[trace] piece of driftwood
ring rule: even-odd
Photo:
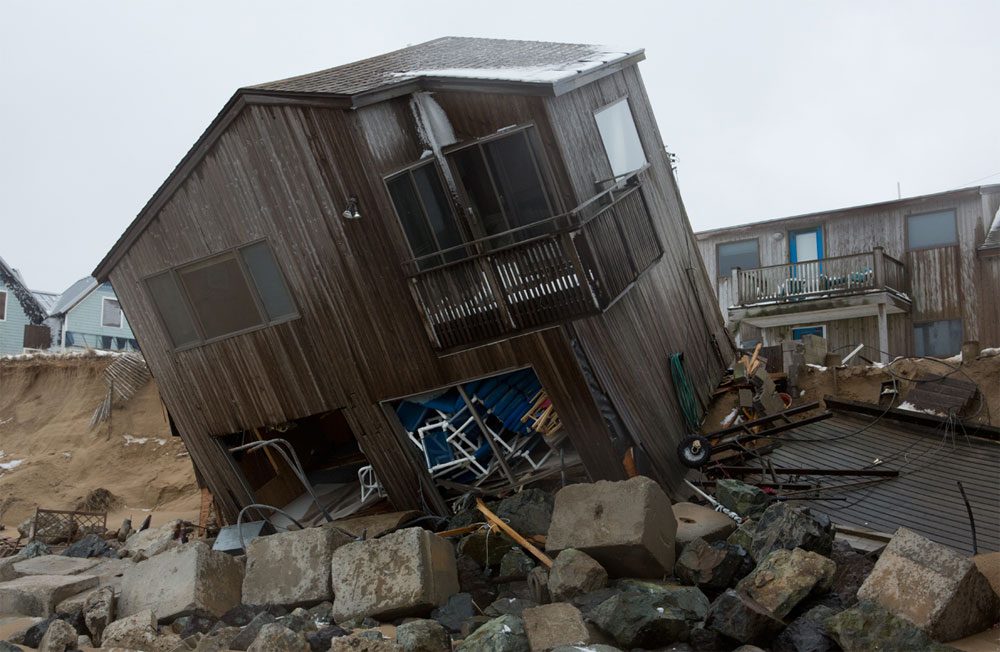
[[[476,498],[476,507],[486,518],[489,522],[497,527],[525,549],[543,564],[550,569],[553,564],[553,560],[524,537],[517,532],[490,510],[481,499]]]

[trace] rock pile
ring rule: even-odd
[[[2,565],[5,581],[0,582],[0,611],[34,618],[9,641],[41,650],[64,652],[93,644],[121,650],[289,652],[340,651],[363,652],[503,652],[660,650],[728,650],[777,652],[948,649],[939,643],[987,630],[997,619],[1000,601],[974,562],[902,528],[877,560],[834,540],[835,529],[827,517],[782,503],[762,502],[752,490],[728,482],[726,499],[756,506],[754,519],[735,530],[709,509],[689,503],[672,506],[659,486],[644,477],[625,482],[572,485],[552,496],[532,489],[489,506],[547,550],[527,552],[500,531],[467,531],[457,543],[399,520],[368,538],[340,524],[258,537],[241,558],[211,550],[204,542],[183,543],[154,533],[124,547],[135,555],[121,559],[47,555],[40,549]],[[460,514],[454,519],[472,530],[477,522],[473,514]],[[686,537],[675,558],[678,532]]]

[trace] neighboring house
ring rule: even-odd
[[[255,439],[280,437],[293,443],[310,474],[335,473],[348,460],[366,457],[395,507],[448,511],[427,459],[419,457],[400,409],[510,375],[543,386],[588,474],[593,479],[625,479],[622,459],[631,449],[668,491],[677,490],[686,472],[677,459],[676,448],[689,429],[685,415],[698,419],[733,355],[637,66],[643,50],[616,51],[594,46],[447,37],[337,68],[238,90],[93,273],[97,279],[114,283],[172,419],[226,521],[253,502],[283,505],[292,496],[274,485],[283,476],[260,454],[230,450]]]
[[[706,231],[696,234],[702,257],[716,288],[720,305],[730,329],[744,346],[760,341],[769,346],[812,333],[828,337],[830,350],[846,353],[860,343],[870,347],[868,356],[923,355],[946,357],[958,353],[964,341],[978,341],[983,347],[1000,345],[1000,185],[988,185]]]
[[[110,283],[98,283],[91,275],[74,283],[62,293],[48,311],[49,322],[53,335],[53,346],[63,349],[95,349],[113,351],[138,351],[138,345]]]
[[[40,326],[46,318],[46,312],[33,292],[28,289],[20,273],[0,258],[0,355],[21,354],[25,348],[37,348]]]

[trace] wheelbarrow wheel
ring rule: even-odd
[[[678,456],[682,464],[690,468],[699,468],[705,464],[709,459],[712,452],[712,448],[708,439],[704,437],[696,435],[690,435],[681,441],[677,448]]]

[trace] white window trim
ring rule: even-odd
[[[9,293],[5,290],[0,290],[0,295],[4,295],[3,312],[0,316],[0,322],[3,322],[7,320],[6,314],[7,314],[9,307]]]
[[[119,302],[116,297],[102,297],[101,320],[101,328],[123,328],[124,315]],[[105,316],[106,302],[113,301],[118,302],[119,306],[119,322],[117,326],[114,326],[106,324]]]
[[[798,329],[813,328],[819,327],[822,331],[822,338],[827,339],[828,330],[826,324],[801,324],[792,326],[789,332],[789,337],[794,340],[794,330]]]

